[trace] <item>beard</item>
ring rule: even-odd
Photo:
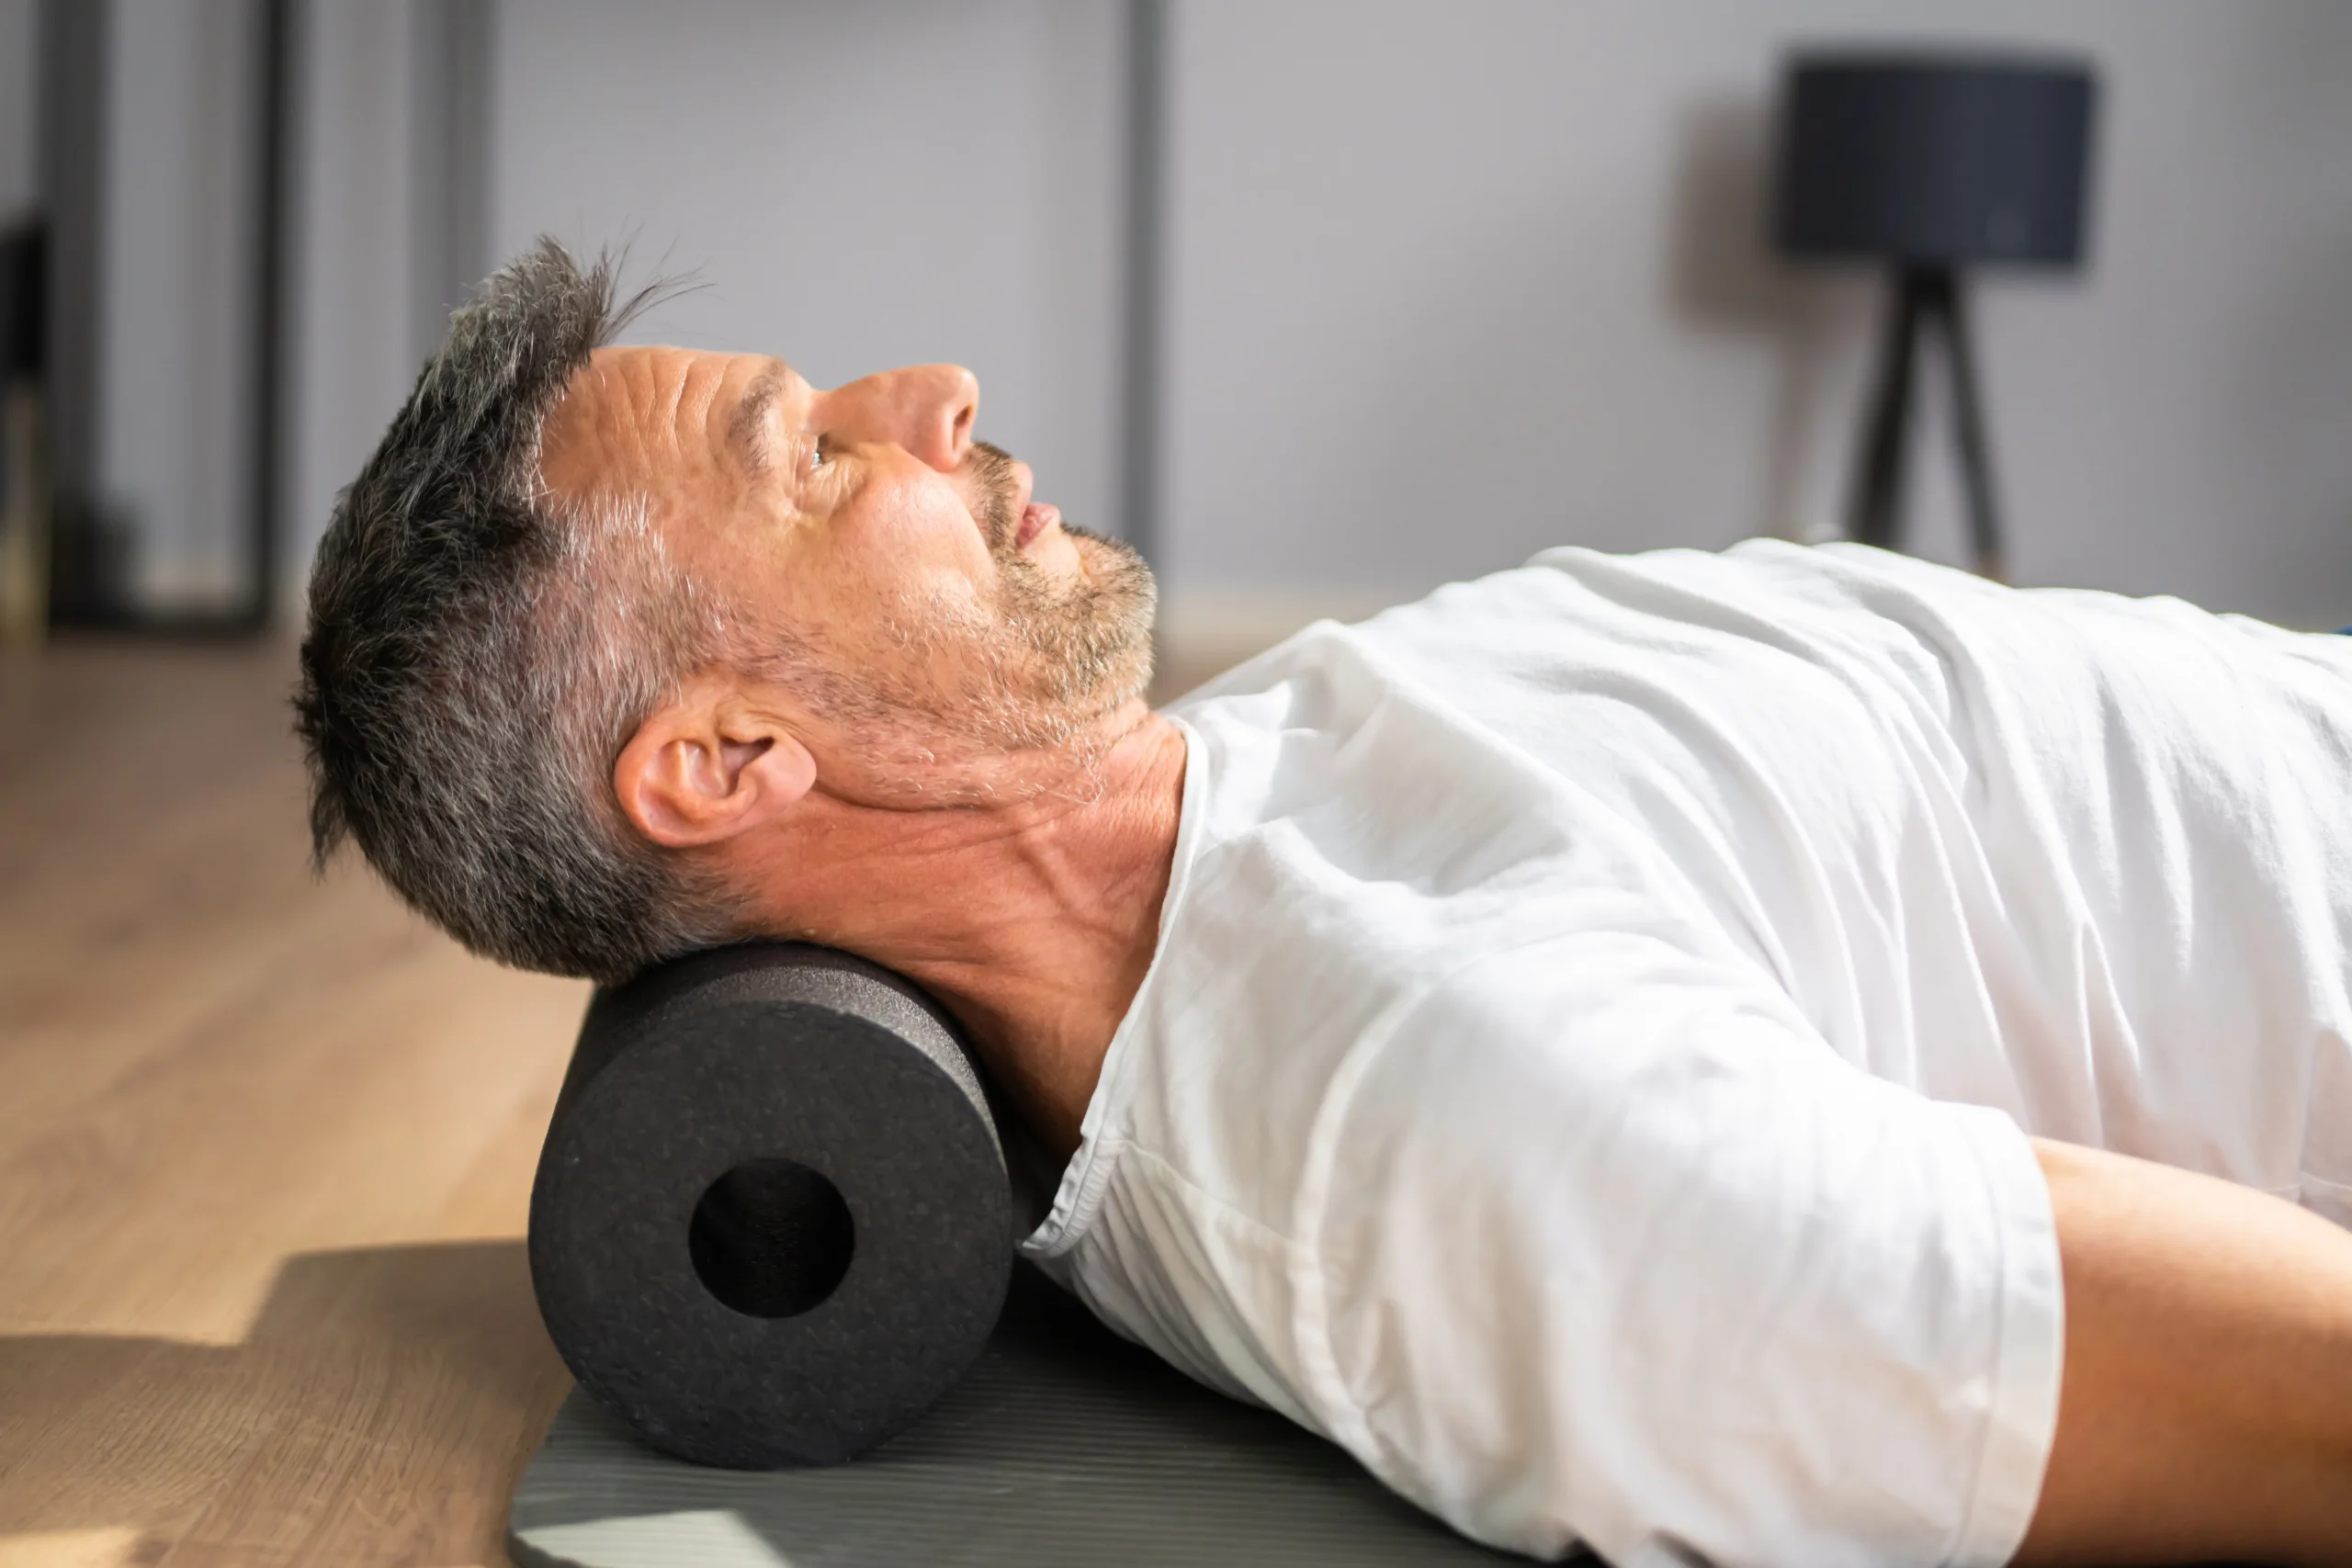
[[[1011,455],[989,443],[975,443],[971,462],[981,496],[978,521],[999,573],[990,640],[996,649],[985,708],[996,712],[999,744],[1059,744],[1082,724],[1142,694],[1150,678],[1156,584],[1148,566],[1128,544],[1064,522],[1060,526],[1078,549],[1082,572],[1074,580],[1058,578],[1042,570],[1018,548],[1017,482]],[[1017,734],[1005,732],[1002,719],[1022,714]]]
[[[888,793],[942,799],[994,794],[993,785],[960,786],[939,775],[942,761],[1090,745],[1098,721],[1144,694],[1151,676],[1156,584],[1148,566],[1130,545],[1065,523],[1082,568],[1073,579],[1047,572],[1019,550],[1018,479],[1011,455],[987,443],[976,443],[967,464],[976,490],[974,514],[996,570],[993,591],[982,596],[895,604],[881,612],[894,645],[908,657],[889,670],[847,660],[840,649],[800,641],[789,677],[818,715],[857,737],[885,775]]]

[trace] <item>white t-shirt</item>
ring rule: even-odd
[[[1755,542],[1721,554],[1558,552],[1351,627],[1322,623],[1176,705],[1190,759],[1157,956],[1114,1041],[1053,1211],[1023,1249],[1110,1323],[1209,1385],[1271,1406],[1341,1443],[1391,1486],[1479,1540],[1544,1556],[1585,1541],[1615,1564],[1997,1564],[2014,1553],[2036,1502],[2059,1397],[2064,1309],[2052,1214],[2027,1132],[2119,1149],[2249,1182],[2352,1224],[2352,637],[2295,633],[2168,601],[2000,587],[1868,548]]]

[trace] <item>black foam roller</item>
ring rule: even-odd
[[[906,981],[844,953],[801,944],[753,944],[694,955],[594,997],[542,1151],[532,1197],[528,1248],[534,1285],[552,1341],[584,1390],[656,1448],[693,1461],[744,1469],[839,1462],[895,1435],[952,1387],[977,1359],[1003,1303],[1012,1257],[1012,1210],[1006,1165],[981,1082],[946,1015]]]

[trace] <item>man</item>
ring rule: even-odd
[[[1029,470],[973,439],[978,387],[964,370],[925,366],[820,391],[774,357],[603,346],[618,320],[608,277],[545,243],[487,284],[340,505],[317,564],[300,705],[322,855],[347,834],[402,894],[474,949],[526,966],[612,978],[687,947],[760,934],[834,943],[913,976],[956,1012],[1063,1181],[1024,1251],[1113,1324],[1204,1381],[1328,1433],[1399,1491],[1478,1538],[1544,1556],[1587,1542],[1613,1562],[2352,1562],[2352,643],[2102,594],[2014,592],[1875,551],[1771,545],[1618,558],[1568,550],[1350,628],[1318,626],[1159,716],[1143,705],[1152,586],[1139,561],[1033,501]]]

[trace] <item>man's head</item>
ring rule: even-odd
[[[487,282],[337,507],[314,572],[297,714],[311,762],[313,840],[322,859],[347,835],[409,901],[477,951],[528,967],[611,979],[693,946],[752,933],[735,848],[794,821],[813,791],[888,809],[985,799],[1010,757],[1084,750],[1092,722],[1133,701],[1149,675],[1150,577],[1130,550],[1063,525],[1053,508],[1031,504],[1028,468],[971,436],[978,388],[967,371],[924,366],[820,391],[771,356],[605,346],[645,297],[617,308],[608,265],[582,272],[548,241]]]

